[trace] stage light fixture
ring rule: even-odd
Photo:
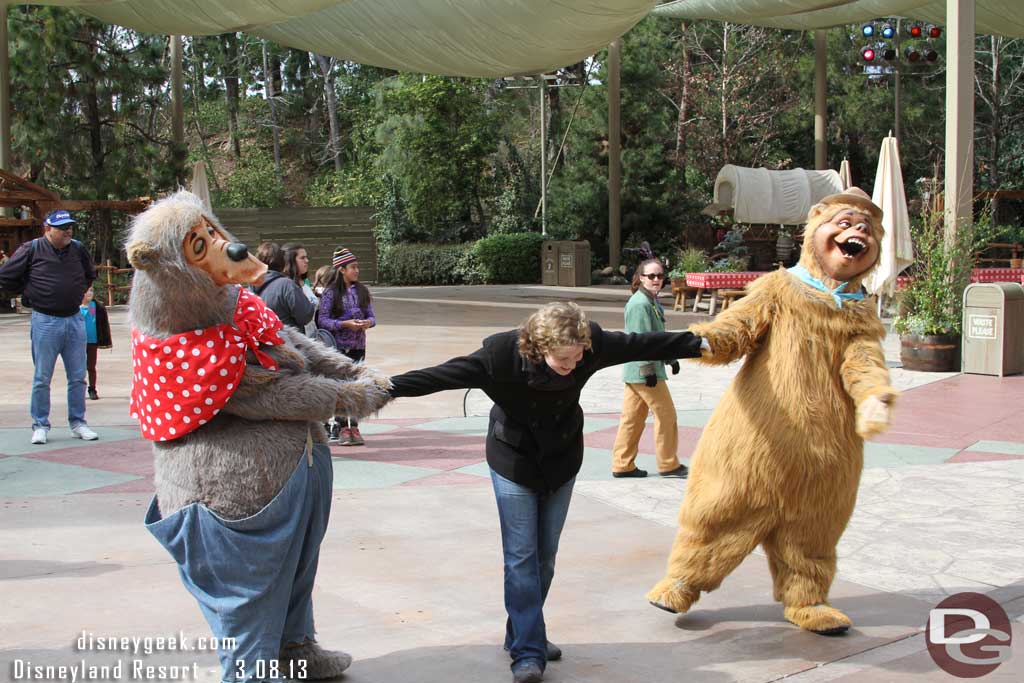
[[[892,48],[887,48],[882,52],[882,56],[885,61],[893,61],[897,60],[897,51]]]
[[[875,30],[874,25],[870,23],[865,23],[862,27],[862,32],[863,36],[869,38],[874,36]]]
[[[941,37],[942,29],[934,25],[928,25],[928,36],[933,39]]]
[[[920,52],[916,47],[910,46],[905,49],[905,55],[908,61],[912,63],[916,63],[920,60],[922,56]]]
[[[923,31],[922,27],[918,24],[912,24],[909,28],[909,34],[913,37],[918,38],[922,36]]]
[[[862,59],[866,62],[874,62],[876,55],[875,50],[869,47],[862,49],[861,53]]]
[[[938,53],[934,50],[929,48],[925,51],[924,56],[926,60],[930,63],[935,63],[938,59]]]
[[[889,24],[884,24],[881,30],[881,34],[884,39],[892,39],[895,34],[895,30],[893,26]]]

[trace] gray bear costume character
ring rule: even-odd
[[[234,638],[234,648],[219,650],[225,681],[336,677],[352,662],[348,654],[323,650],[315,641],[311,598],[320,546],[329,518],[333,477],[330,455],[321,423],[342,410],[366,416],[386,404],[389,379],[285,328],[259,298],[237,285],[261,280],[266,268],[216,222],[193,194],[180,192],[155,204],[134,221],[126,249],[136,271],[130,303],[133,365],[132,412],[147,439],[153,441],[156,495],[146,516],[146,526],[176,560],[183,583],[194,596],[217,639]]]

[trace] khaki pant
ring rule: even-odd
[[[613,450],[612,472],[628,472],[634,469],[639,443],[649,410],[654,413],[655,446],[658,472],[669,472],[680,465],[677,455],[678,443],[677,417],[671,394],[665,381],[659,380],[654,388],[641,383],[626,383],[620,423]]]

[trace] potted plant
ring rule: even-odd
[[[727,256],[714,262],[710,269],[710,272],[717,272],[721,273],[726,272],[744,272],[747,268],[747,261],[746,257],[732,256]]]
[[[1008,242],[1014,245],[1011,252],[1010,267],[1017,269],[1024,267],[1024,258],[1019,258],[1024,247],[1024,225],[1018,225],[1014,226],[1008,226]]]
[[[692,272],[706,272],[710,266],[710,260],[705,252],[701,249],[694,247],[689,247],[678,252],[676,265],[668,274],[673,286],[686,286],[685,282],[686,274]]]
[[[739,271],[745,271],[749,262],[749,249],[745,245],[743,241],[746,226],[736,225],[729,230],[720,243],[715,246],[715,251],[721,256],[730,259],[730,263],[734,265],[741,262],[743,264]]]
[[[991,231],[982,224],[963,225],[947,237],[941,213],[929,213],[912,225],[915,262],[906,272],[912,279],[899,295],[899,315],[893,320],[893,329],[901,335],[901,360],[905,369],[913,370],[951,372],[959,369],[963,293],[970,280],[979,249],[987,243]]]

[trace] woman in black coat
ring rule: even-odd
[[[393,376],[393,397],[420,396],[450,389],[480,388],[493,400],[486,443],[486,454],[499,511],[505,566],[505,604],[508,615],[505,644],[513,661],[512,669],[516,683],[541,682],[546,661],[559,658],[560,650],[547,641],[542,609],[554,572],[555,558],[575,479],[583,458],[583,412],[578,402],[583,386],[599,369],[635,360],[670,360],[700,356],[703,340],[689,332],[630,334],[606,331],[588,320],[575,303],[551,303],[534,313],[518,329],[486,337],[480,349],[467,356],[457,357],[437,366]]]

